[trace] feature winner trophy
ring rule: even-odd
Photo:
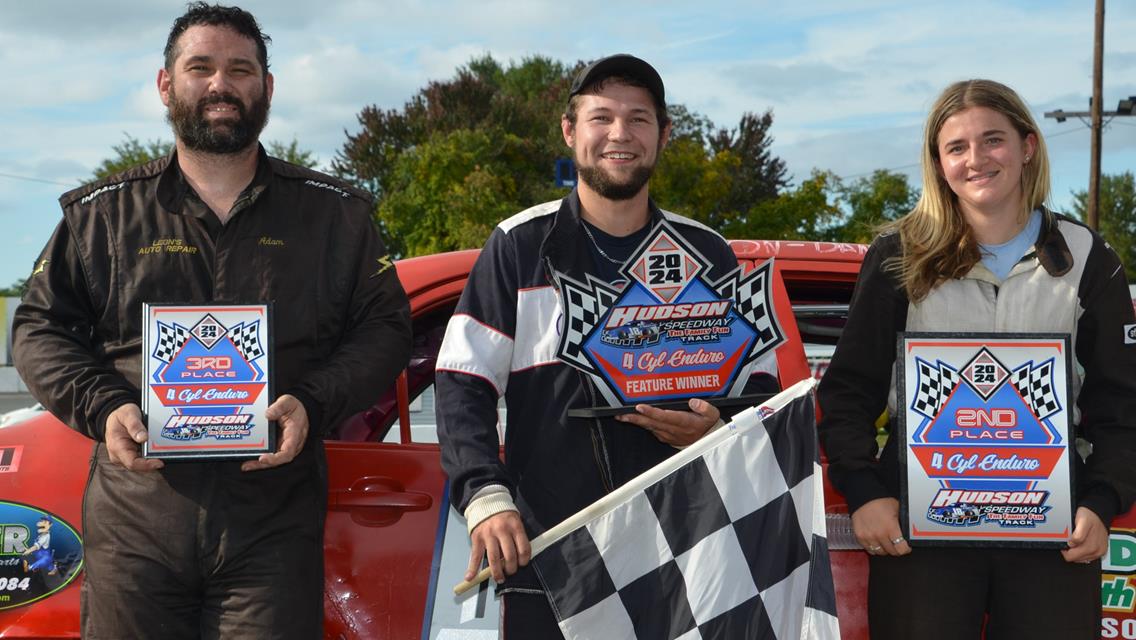
[[[144,309],[143,346],[144,358],[142,409],[149,434],[143,450],[144,456],[157,458],[245,458],[276,450],[276,428],[263,417],[272,397],[270,305],[146,305]]]
[[[560,360],[590,375],[609,406],[569,410],[570,417],[598,417],[634,412],[634,404],[648,403],[659,407],[685,409],[688,398],[701,397],[718,406],[757,404],[769,395],[741,395],[756,360],[786,340],[773,310],[771,288],[772,260],[743,275],[741,266],[712,284],[701,277],[712,266],[665,221],[658,224],[619,271],[628,281],[621,291],[588,275],[587,284],[557,272],[565,319],[556,353]]]
[[[899,339],[899,434],[906,451],[901,457],[901,520],[910,544],[1065,547],[1073,522],[1072,436],[1069,409],[1070,340],[1064,334],[976,334],[904,333]]]

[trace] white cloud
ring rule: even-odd
[[[718,0],[689,3],[628,0],[615,6],[608,0],[583,0],[574,4],[542,0],[489,0],[481,4],[448,0],[320,0],[246,0],[240,4],[254,13],[274,40],[269,52],[277,82],[272,115],[264,139],[289,143],[294,137],[326,165],[345,141],[343,130],[357,131],[356,116],[366,104],[397,109],[429,81],[452,78],[457,67],[487,52],[503,63],[539,53],[569,64],[620,51],[631,51],[653,62],[663,74],[670,98],[710,117],[718,126],[735,126],[742,112],[774,109],[774,147],[798,181],[818,166],[848,177],[916,163],[922,121],[936,94],[949,82],[966,77],[993,77],[1014,86],[1035,111],[1086,109],[1091,84],[1092,3],[1058,0],[899,2],[892,0],[758,0],[744,5]],[[0,62],[9,91],[0,107],[4,144],[0,146],[0,172],[59,181],[84,179],[127,133],[143,141],[172,138],[153,84],[170,24],[185,8],[185,0],[102,0],[90,3],[42,0],[0,3]],[[1105,107],[1113,110],[1118,99],[1136,94],[1136,44],[1128,36],[1136,30],[1136,2],[1112,2],[1106,17]],[[29,220],[50,220],[29,233],[42,244],[58,216],[55,195],[66,188],[0,177],[0,219],[9,238],[21,237]],[[1039,123],[1050,137],[1057,201],[1087,181],[1088,135],[1079,121]],[[1118,173],[1136,164],[1136,118],[1121,118],[1105,132],[1104,171]],[[11,240],[0,242],[0,286],[16,277],[7,266]],[[19,259],[20,272],[35,255]]]

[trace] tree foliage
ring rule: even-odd
[[[1098,196],[1099,210],[1099,231],[1117,253],[1125,267],[1128,279],[1131,283],[1136,277],[1136,179],[1131,171],[1113,175],[1106,174],[1101,176],[1100,189]],[[1074,214],[1084,221],[1087,210],[1088,196],[1087,190],[1074,192]]]
[[[837,200],[840,182],[839,178],[830,172],[815,170],[794,189],[784,191],[773,198],[761,201],[749,211],[747,215],[724,230],[724,235],[733,238],[773,239],[807,239],[814,240],[822,238],[825,230],[841,218],[842,213]]]
[[[6,288],[0,288],[0,297],[22,297],[27,290],[28,286],[28,280],[25,278],[21,278]]]
[[[841,223],[826,232],[825,237],[834,241],[868,243],[874,238],[882,224],[896,220],[913,209],[919,198],[919,192],[908,184],[905,174],[882,169],[874,171],[870,177],[862,177],[849,184],[839,183],[836,188],[841,203],[846,214]]]
[[[128,133],[124,133],[125,139],[122,143],[112,146],[113,156],[103,160],[93,173],[94,180],[99,180],[167,155],[172,151],[173,142],[158,139],[142,142]],[[289,162],[310,168],[316,168],[317,162],[314,153],[300,148],[297,140],[294,137],[290,144],[285,145],[277,141],[271,141],[266,145],[269,155],[283,159]]]
[[[376,218],[389,248],[398,255],[419,255],[438,251],[481,246],[498,220],[518,210],[560,196],[551,181],[555,159],[565,154],[558,121],[574,69],[537,55],[505,68],[487,54],[458,69],[455,77],[445,81],[431,81],[400,109],[382,109],[371,104],[359,113],[360,132],[351,134],[333,161],[331,170],[373,193],[377,199]]]
[[[112,147],[114,156],[103,161],[94,172],[94,179],[99,180],[121,172],[130,168],[169,154],[173,146],[172,142],[155,139],[144,143],[125,132],[125,140],[121,143]]]
[[[848,183],[831,172],[814,169],[810,177],[794,188],[782,192],[775,198],[762,201],[744,217],[727,224],[723,230],[726,237],[741,238],[822,240],[837,242],[870,243],[883,223],[895,220],[910,211],[918,200],[919,192],[909,185],[904,174],[881,170]]]
[[[679,104],[670,144],[660,160],[656,175],[651,182],[651,193],[660,205],[682,213],[715,228],[728,237],[754,237],[735,235],[760,222],[750,219],[763,203],[776,198],[788,183],[784,162],[772,155],[770,129],[774,118],[769,110],[760,116],[746,112],[735,129],[716,129],[706,118],[688,111]]]
[[[286,145],[278,141],[270,141],[266,146],[266,150],[269,155],[286,161],[290,163],[312,169],[317,168],[318,162],[314,153],[309,150],[300,149],[297,139],[293,137],[292,141]]]
[[[567,193],[553,186],[554,161],[571,153],[563,141],[560,123],[571,81],[583,63],[570,66],[538,55],[504,66],[488,55],[472,60],[448,80],[430,82],[398,110],[366,106],[358,115],[359,132],[348,136],[333,162],[333,171],[376,195],[376,217],[388,246],[397,254],[410,255],[481,246],[497,222],[510,214]],[[660,205],[724,230],[738,217],[745,217],[758,202],[775,197],[787,183],[784,163],[770,153],[772,114],[745,114],[735,129],[717,129],[707,118],[678,104],[671,104],[672,136],[651,183],[651,194]]]

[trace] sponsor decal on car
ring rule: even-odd
[[[82,566],[83,558],[82,540],[74,527],[60,517],[38,507],[12,502],[0,501],[0,610],[23,606],[50,596],[64,588],[76,577]]]
[[[0,473],[13,473],[18,471],[23,449],[23,445],[0,447]]]

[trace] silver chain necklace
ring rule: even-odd
[[[581,220],[581,225],[597,251],[598,251],[600,255],[614,265],[621,266],[624,264],[622,261],[615,259],[608,255],[599,245],[589,228],[588,224],[582,221]]]

